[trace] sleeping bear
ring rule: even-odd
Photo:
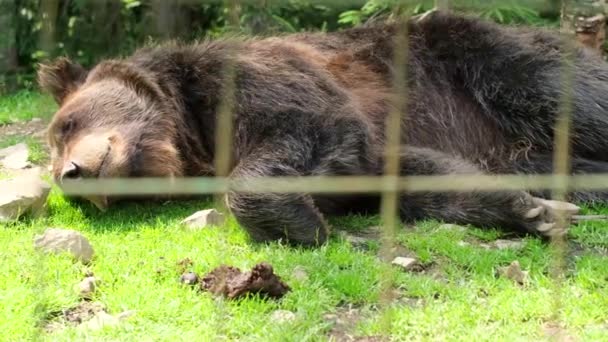
[[[185,177],[214,175],[216,113],[227,81],[222,72],[227,64],[234,66],[234,106],[230,177],[238,179],[279,176],[381,175],[384,167],[385,123],[395,97],[403,94],[393,94],[395,36],[402,31],[407,32],[407,113],[402,120],[401,175],[497,174],[543,174],[552,172],[554,128],[562,97],[567,92],[562,81],[563,59],[568,56],[573,71],[571,157],[572,174],[608,172],[608,65],[599,57],[552,32],[536,29],[499,26],[474,17],[436,12],[401,23],[376,23],[332,33],[302,33],[262,38],[229,38],[190,44],[169,43],[141,49],[128,58],[102,61],[89,71],[63,57],[39,69],[39,85],[54,96],[60,107],[49,126],[48,140],[52,153],[53,174],[56,180],[110,177]],[[379,208],[379,196],[364,195],[334,196],[299,193],[247,193],[230,191],[225,198],[230,210],[255,241],[284,240],[300,245],[324,244],[329,233],[325,216],[350,212],[373,212]],[[547,237],[565,233],[556,223],[556,213],[543,201],[548,192],[502,191],[471,191],[399,194],[399,214],[404,221],[434,218],[442,221],[486,227],[498,227]],[[606,192],[571,192],[568,199],[579,204],[607,200]],[[93,195],[88,199],[103,209],[120,198]]]

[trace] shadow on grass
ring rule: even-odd
[[[81,199],[64,197],[58,190],[54,190],[49,200],[49,222],[58,225],[73,225],[87,228],[95,232],[126,231],[133,231],[148,227],[167,227],[176,226],[183,219],[197,211],[214,207],[213,201],[208,197],[166,200],[125,200],[114,204],[105,211],[101,211],[88,201]]]

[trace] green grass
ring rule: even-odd
[[[51,97],[47,95],[43,95],[38,92],[24,90],[10,96],[0,97],[0,125],[7,124],[18,121],[28,121],[34,118],[39,118],[46,119],[50,117],[56,109],[56,105]]]
[[[552,252],[546,244],[535,238],[525,238],[523,248],[516,250],[487,250],[478,245],[504,236],[499,230],[447,229],[435,221],[426,221],[398,231],[397,242],[401,250],[418,257],[427,269],[420,273],[408,273],[386,264],[378,257],[379,243],[370,243],[367,249],[352,247],[336,234],[328,244],[316,249],[291,248],[277,243],[257,244],[250,242],[246,234],[231,217],[224,226],[192,232],[180,226],[179,221],[195,211],[210,207],[210,202],[202,200],[176,201],[165,203],[125,203],[102,214],[89,204],[67,201],[55,187],[48,198],[48,216],[36,219],[25,218],[18,222],[0,226],[0,340],[97,341],[162,341],[203,340],[280,341],[325,341],[333,324],[325,318],[327,314],[344,312],[350,305],[358,311],[359,320],[352,320],[348,333],[359,336],[390,335],[394,340],[449,341],[472,340],[545,340],[543,325],[554,321],[556,298],[562,302],[561,321],[568,334],[584,341],[608,341],[608,259],[608,225],[604,222],[587,222],[571,229],[572,247],[567,260],[566,276],[557,293],[551,274]],[[185,258],[194,260],[193,270],[201,275],[223,263],[246,269],[261,261],[267,261],[293,289],[282,300],[264,300],[256,296],[235,301],[224,300],[180,285],[177,262]],[[44,332],[42,328],[54,314],[77,304],[79,300],[74,287],[89,270],[102,280],[94,299],[104,304],[113,315],[130,309],[137,312],[118,326],[95,331],[72,327],[52,333]],[[85,266],[64,255],[45,255],[34,250],[32,239],[47,227],[76,229],[88,237],[95,249],[96,255],[91,265]],[[330,219],[333,225],[354,233],[361,233],[380,223],[377,217],[353,216]],[[530,273],[530,282],[525,288],[495,275],[496,268],[510,264],[515,259]],[[397,298],[388,306],[382,306],[381,285],[392,278]],[[295,321],[279,324],[269,318],[276,309],[291,310],[297,315]],[[305,269],[308,279],[300,279],[293,274],[295,268]],[[608,213],[607,206],[588,209],[592,213]]]

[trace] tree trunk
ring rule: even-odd
[[[566,33],[575,36],[578,41],[584,45],[604,55],[603,46],[605,41],[606,31],[606,8],[607,4],[606,0],[563,0],[562,4],[561,23],[561,30]]]
[[[16,33],[17,24],[16,20],[17,8],[16,0],[0,0],[0,93],[2,93],[13,88],[14,88],[14,75],[16,72],[18,67],[17,48]]]

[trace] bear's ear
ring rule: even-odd
[[[71,61],[66,58],[60,58],[49,64],[40,64],[38,72],[38,82],[41,88],[49,93],[54,97],[56,102],[61,105],[67,96],[76,90],[84,81],[88,72],[80,65]]]

